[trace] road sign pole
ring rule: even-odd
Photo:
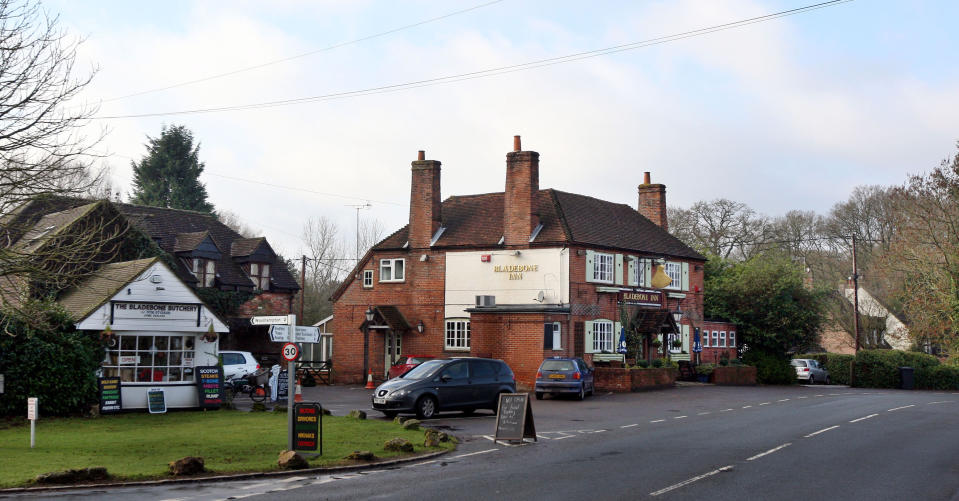
[[[288,362],[287,406],[288,426],[288,450],[294,450],[294,435],[293,394],[295,391],[295,382],[296,362],[295,359]],[[292,314],[288,315],[289,335],[289,342],[295,343],[295,337],[296,315]]]

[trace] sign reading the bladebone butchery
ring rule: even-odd
[[[113,302],[113,316],[114,320],[136,320],[151,319],[174,320],[196,320],[199,312],[199,304],[165,303],[136,302]]]

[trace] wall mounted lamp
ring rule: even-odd
[[[422,334],[425,330],[425,326],[422,320],[421,321],[420,319],[416,325],[416,329],[418,333]]]

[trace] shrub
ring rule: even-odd
[[[947,390],[952,391],[959,390],[959,367],[953,366],[940,365],[933,367],[925,367],[915,372],[915,386],[922,389],[943,390]]]
[[[652,361],[652,367],[655,368],[659,368],[663,367],[664,362],[663,359],[661,359],[657,358]]]
[[[639,368],[647,368],[650,366],[650,362],[648,360],[642,359],[644,360],[639,360],[637,364]]]
[[[0,403],[0,416],[25,416],[27,397],[38,397],[41,416],[59,416],[75,414],[87,411],[90,404],[97,402],[97,382],[95,373],[103,357],[103,350],[95,336],[76,331],[69,315],[53,302],[36,305],[43,319],[38,322],[26,322],[10,317],[2,319],[6,332],[0,335],[0,374],[5,374],[5,388]]]
[[[711,363],[704,363],[696,366],[696,373],[702,375],[709,375],[713,373],[715,369],[716,365]]]
[[[795,372],[787,359],[776,355],[755,350],[749,350],[743,357],[743,363],[757,367],[757,383],[762,384],[794,384],[796,381]]]

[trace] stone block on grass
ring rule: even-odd
[[[91,468],[73,469],[47,473],[39,475],[33,481],[39,484],[64,484],[81,483],[95,481],[100,481],[108,479],[109,475],[105,467],[89,467]]]
[[[402,417],[400,416],[396,416],[393,421],[394,423],[399,425],[403,425],[407,418]]]
[[[205,472],[204,459],[201,457],[188,456],[169,463],[170,473],[175,476],[186,475],[193,475]]]
[[[375,459],[375,455],[369,451],[355,451],[345,457],[345,459],[354,460],[371,461]]]
[[[440,438],[439,440],[440,433],[436,430],[430,428],[426,428],[424,435],[424,447],[438,447],[440,443]]]
[[[359,410],[351,410],[349,414],[349,417],[363,420],[367,419],[367,415],[365,411]]]
[[[414,419],[408,419],[402,425],[404,429],[409,430],[419,430],[421,421]]]
[[[307,460],[294,451],[285,450],[280,453],[278,460],[278,466],[283,469],[302,469],[310,467]]]
[[[388,441],[384,444],[384,449],[388,451],[399,452],[414,452],[414,446],[409,440],[402,438],[397,437],[392,439]]]

